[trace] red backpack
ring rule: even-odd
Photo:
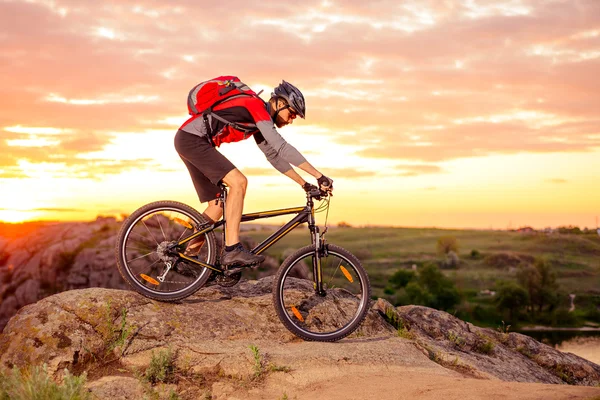
[[[237,77],[233,76],[222,76],[206,81],[202,82],[194,87],[189,93],[187,102],[188,110],[190,115],[207,114],[212,113],[212,108],[233,96],[240,95],[247,95],[257,97],[259,96]]]

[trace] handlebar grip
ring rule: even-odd
[[[318,200],[319,200],[323,197],[327,197],[329,193],[326,191],[320,190],[322,189],[314,188],[316,189],[312,189],[309,193],[310,196]]]

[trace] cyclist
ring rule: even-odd
[[[175,136],[175,148],[189,171],[200,202],[208,202],[208,206],[202,214],[212,225],[222,217],[223,211],[217,199],[220,194],[219,183],[224,182],[229,188],[225,211],[227,225],[224,250],[221,259],[221,264],[231,271],[247,266],[255,265],[264,261],[264,256],[253,254],[242,246],[239,239],[239,232],[245,194],[247,186],[247,178],[225,157],[215,148],[224,143],[240,141],[253,136],[258,146],[275,169],[287,176],[308,191],[316,187],[306,181],[293,169],[292,164],[315,177],[320,188],[329,191],[333,189],[333,180],[325,176],[316,169],[291,145],[284,140],[276,130],[292,123],[297,116],[305,118],[306,111],[304,97],[296,87],[284,80],[274,90],[267,103],[258,97],[242,95],[232,96],[214,108],[213,113],[206,121],[197,115],[190,117],[179,129]],[[185,255],[192,257],[198,255],[205,239],[200,237],[191,241],[186,249]],[[252,126],[251,131],[234,129],[241,126]]]

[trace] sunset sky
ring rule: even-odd
[[[318,169],[336,181],[329,221],[355,224],[507,229],[528,225],[540,228],[570,224],[595,228],[600,211],[600,0],[463,0],[250,2],[246,1],[170,1],[0,0],[0,221],[53,220],[93,220],[97,215],[128,214],[149,201],[168,199],[182,201],[202,210],[187,171],[173,148],[173,134],[187,118],[186,96],[195,83],[221,75],[236,75],[266,99],[282,78],[301,88],[307,101],[307,117],[279,130]],[[222,145],[221,150],[249,179],[245,212],[304,205],[302,188],[272,168],[253,141]]]

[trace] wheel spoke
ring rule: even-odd
[[[161,224],[160,222],[160,218],[157,217],[158,213],[153,216],[158,218],[157,219],[157,220],[161,231],[163,235],[163,239],[164,238],[166,242],[167,240],[167,238],[165,234]]]
[[[148,256],[157,252],[154,252],[156,251],[149,253],[135,258],[128,261],[131,262],[132,262]]]
[[[154,236],[146,224],[144,220],[141,221],[142,223],[146,228],[155,242],[158,247],[159,243],[154,237]]]

